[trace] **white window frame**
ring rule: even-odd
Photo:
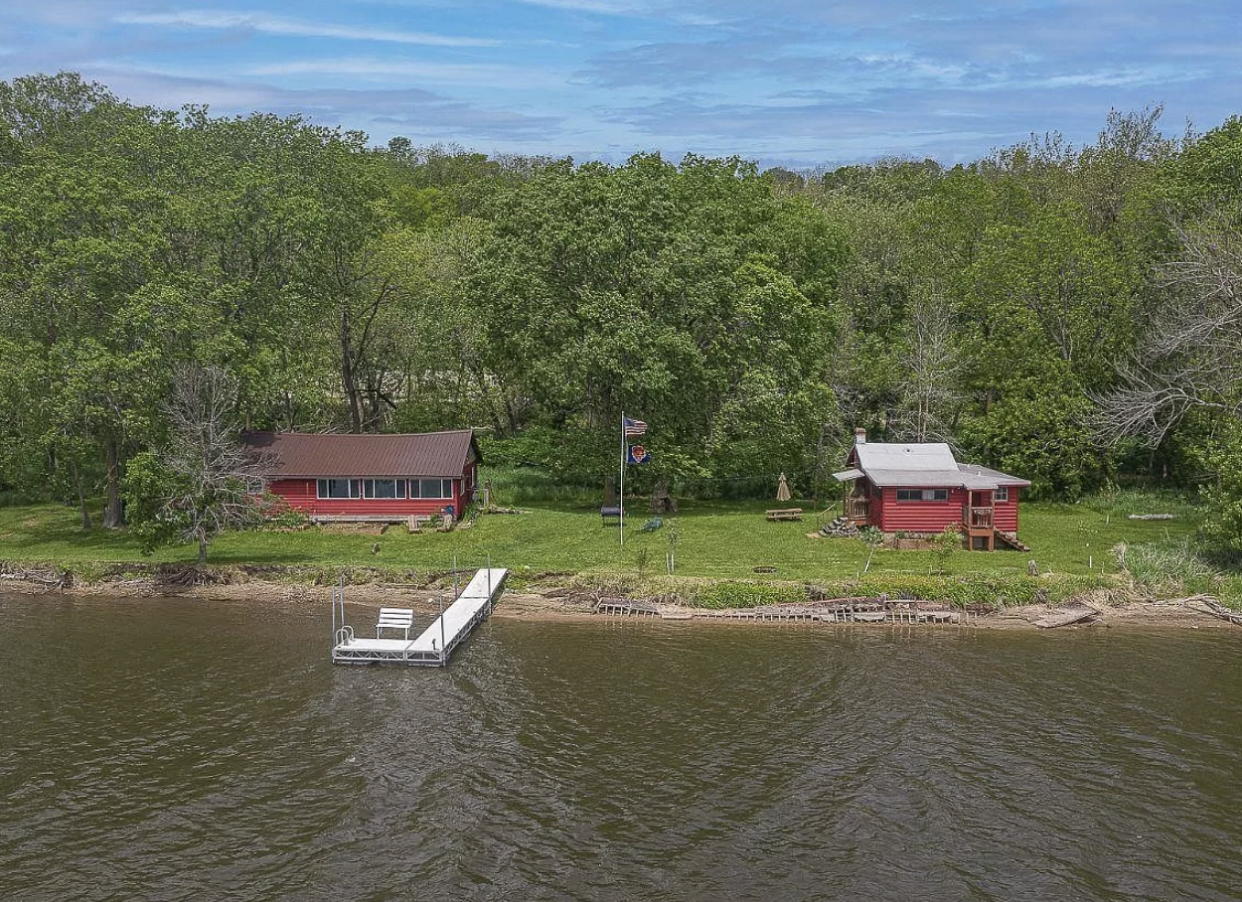
[[[998,486],[994,491],[993,498],[994,502],[1009,502],[1009,486]]]
[[[409,497],[413,500],[454,500],[453,478],[420,478],[412,477],[408,480],[409,486]],[[434,496],[422,494],[422,483],[440,482],[440,495]],[[415,495],[415,484],[419,494]]]
[[[363,497],[369,500],[394,501],[399,500],[405,500],[408,487],[405,479],[391,478],[380,479],[370,478],[363,480]],[[395,495],[375,495],[375,483],[395,483]]]
[[[943,488],[921,489],[910,489],[898,488],[896,498],[898,502],[906,503],[923,502],[947,502],[949,499],[949,490]],[[905,498],[901,497],[902,492],[907,493],[918,493],[918,497],[909,497]],[[941,493],[944,497],[935,497]]]
[[[360,480],[352,478],[322,478],[316,480],[316,500],[354,500],[360,498]],[[324,488],[333,482],[337,483],[344,482],[349,484],[347,496],[334,495],[330,494],[330,485],[326,494]]]

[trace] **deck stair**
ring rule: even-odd
[[[995,538],[1001,543],[1015,550],[1026,552],[1032,550],[1026,545],[1020,541],[1015,533],[1006,532],[998,529],[995,532]]]

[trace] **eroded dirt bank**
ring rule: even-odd
[[[327,604],[330,587],[287,584],[254,579],[224,584],[179,587],[154,580],[127,580],[61,587],[41,581],[9,578],[0,582],[0,589],[20,594],[51,598],[64,597],[125,598],[174,595],[205,600],[237,600],[291,604]],[[1242,628],[1214,615],[1208,606],[1194,598],[1093,605],[1099,613],[1089,622],[1060,629],[1130,628],[1137,629],[1238,629]],[[586,593],[559,588],[543,591],[506,592],[494,610],[493,617],[526,620],[603,620],[616,618],[594,613],[595,598]],[[451,585],[448,591],[387,584],[349,585],[346,590],[350,604],[373,607],[392,606],[409,607],[427,616],[452,600]],[[976,613],[966,616],[965,624],[972,628],[996,630],[1035,630],[1035,621],[1065,608],[1039,604],[1001,608],[991,613]],[[800,624],[777,620],[749,620],[701,616],[696,609],[675,604],[660,604],[658,609],[670,619],[705,624],[742,624],[756,628],[800,625],[811,630],[824,625],[813,622]],[[865,629],[886,624],[852,624]],[[660,621],[659,615],[641,619]]]

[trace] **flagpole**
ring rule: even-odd
[[[625,415],[623,410],[621,416],[621,468],[619,502],[619,513],[620,545],[623,546],[624,542],[624,480],[626,456]]]

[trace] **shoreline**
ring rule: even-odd
[[[1141,630],[1200,629],[1238,630],[1239,626],[1214,614],[1207,606],[1192,599],[1134,601],[1093,605],[1100,612],[1092,621],[1049,630],[1036,627],[1034,620],[1066,608],[1044,604],[1004,606],[988,614],[969,614],[967,621],[949,624],[831,623],[695,615],[702,609],[667,603],[658,606],[667,616],[617,616],[595,612],[592,599],[556,588],[545,592],[529,589],[521,592],[504,592],[490,616],[502,619],[535,622],[605,622],[682,623],[744,626],[749,628],[794,627],[813,629],[825,626],[868,628],[891,626],[1053,632],[1066,629],[1124,628]],[[242,583],[185,587],[161,586],[146,580],[94,584],[61,588],[13,578],[0,581],[0,592],[37,597],[117,599],[175,597],[187,599],[327,605],[331,587],[252,580]],[[346,587],[347,603],[359,607],[403,606],[411,608],[426,617],[438,612],[440,592],[412,586],[361,584]]]

